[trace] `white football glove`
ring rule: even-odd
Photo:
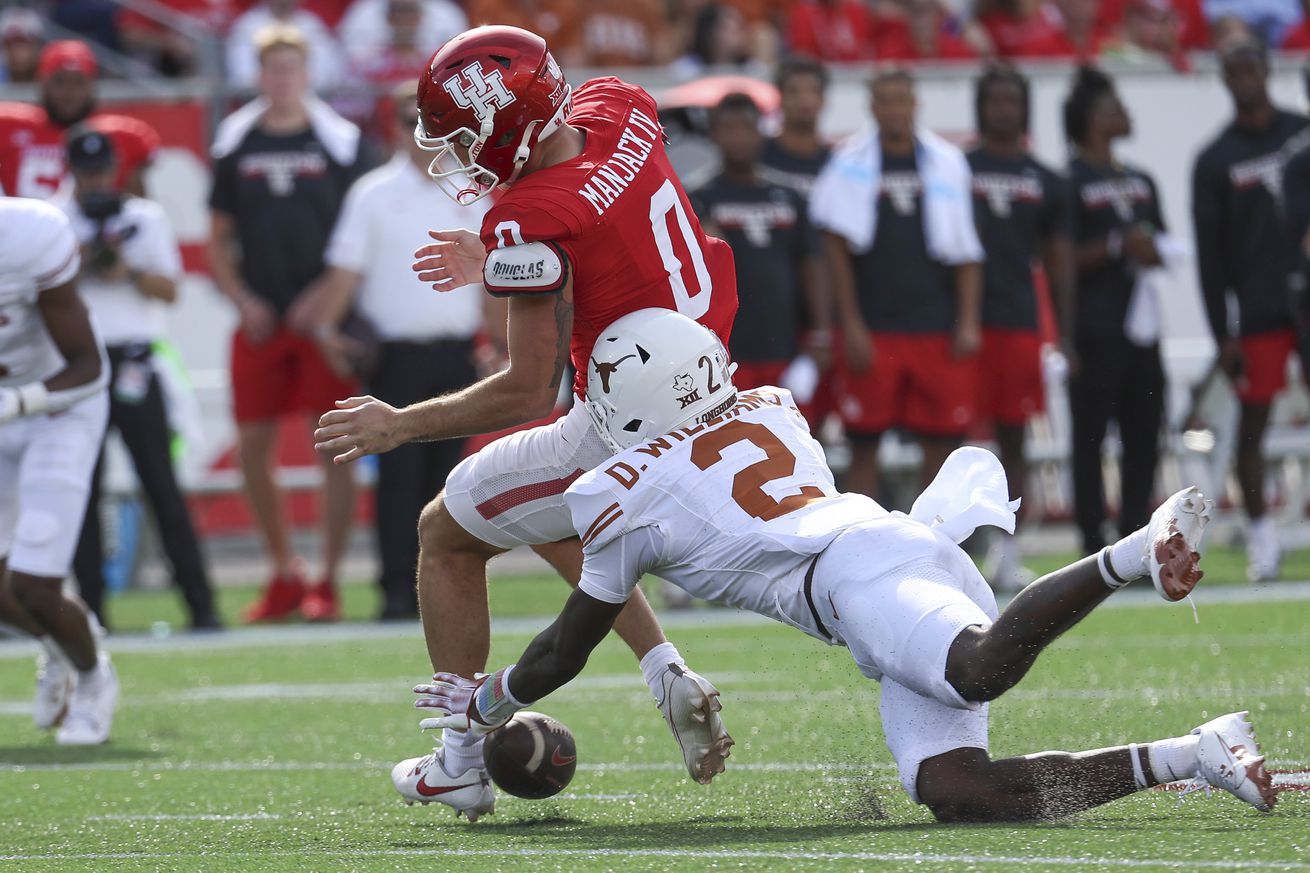
[[[476,736],[482,736],[504,725],[514,714],[525,706],[511,695],[508,688],[508,677],[514,666],[510,665],[491,674],[477,674],[473,681],[451,673],[435,673],[431,684],[416,685],[413,690],[416,694],[425,695],[415,701],[415,708],[436,710],[447,714],[442,716],[422,719],[420,723],[420,730],[443,728],[470,732]]]
[[[0,425],[21,416],[22,405],[18,389],[10,387],[0,388]]]

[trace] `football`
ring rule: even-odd
[[[491,779],[499,788],[512,795],[527,799],[543,799],[561,792],[572,780],[576,766],[576,745],[571,731],[558,720],[537,712],[521,711],[514,715],[509,722],[486,737],[483,748],[484,761]]]

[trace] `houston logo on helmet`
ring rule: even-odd
[[[474,61],[458,73],[443,82],[443,88],[460,108],[472,110],[479,122],[485,123],[492,117],[494,110],[503,109],[515,101],[515,96],[506,88],[500,69],[494,69],[489,73],[484,73],[480,61]]]

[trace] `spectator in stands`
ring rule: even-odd
[[[1012,68],[992,67],[976,81],[975,106],[979,143],[967,156],[971,167],[974,213],[985,255],[982,310],[983,337],[978,370],[978,410],[980,419],[991,423],[1012,497],[1022,498],[1028,479],[1024,442],[1026,422],[1044,408],[1044,386],[1038,318],[1038,294],[1033,269],[1040,261],[1057,311],[1066,325],[1072,304],[1072,249],[1069,235],[1067,189],[1063,179],[1033,157],[1026,147],[1031,106],[1027,79]],[[997,589],[1016,590],[1027,583],[1013,536],[997,531],[987,566],[989,579]]]
[[[961,442],[973,419],[975,358],[980,345],[981,249],[972,215],[969,166],[959,150],[931,132],[915,127],[917,104],[912,77],[901,69],[880,71],[872,83],[874,127],[840,145],[819,176],[809,198],[812,222],[825,232],[825,250],[843,338],[840,379],[841,411],[853,449],[846,489],[873,495],[877,485],[877,452],[882,433],[897,427],[917,436],[923,455],[921,473],[925,485],[935,475],[946,456]]]
[[[1241,37],[1255,37],[1254,31],[1240,17],[1233,15],[1224,15],[1212,20],[1210,27],[1210,38],[1213,45],[1221,45],[1233,39]]]
[[[1211,23],[1229,15],[1239,17],[1264,44],[1275,46],[1282,45],[1284,38],[1292,28],[1302,20],[1304,13],[1300,0],[1203,0],[1203,9]],[[1216,40],[1215,45],[1222,44]]]
[[[417,0],[419,21],[415,24],[410,23],[413,13],[407,8],[409,4],[398,4],[403,8],[391,9],[394,0],[354,0],[338,25],[338,33],[348,55],[355,65],[367,67],[375,56],[386,53],[395,41],[396,20],[404,19],[404,26],[413,28],[412,42],[419,53],[429,56],[446,41],[467,29],[468,21],[460,5],[450,0]]]
[[[37,73],[41,88],[41,106],[24,103],[0,103],[0,189],[9,195],[48,199],[56,193],[67,177],[65,140],[68,129],[84,121],[110,136],[119,157],[119,186],[136,195],[144,194],[144,174],[160,146],[159,135],[150,125],[128,116],[96,111],[96,82],[99,67],[91,49],[81,41],[66,40],[48,43],[40,54]]]
[[[426,227],[478,228],[485,206],[457,207],[426,174],[431,155],[417,147],[413,135],[417,122],[415,85],[412,81],[397,91],[395,122],[401,148],[389,163],[364,176],[350,190],[326,252],[327,272],[315,292],[292,316],[304,334],[315,336],[325,356],[341,371],[346,369],[355,344],[342,330],[351,309],[371,324],[381,341],[377,369],[367,377],[368,393],[399,407],[461,389],[476,380],[473,340],[485,321],[504,334],[505,306],[473,285],[435,295],[408,266],[414,249],[427,240]],[[432,494],[441,492],[447,476],[462,457],[464,440],[413,443],[379,456],[375,500],[383,621],[417,618],[415,578],[418,549],[417,517]]]
[[[751,36],[744,17],[738,9],[726,3],[709,2],[701,5],[694,15],[687,52],[675,61],[673,67],[677,75],[684,78],[694,78],[712,70],[717,73],[733,71],[761,78],[765,73],[765,68],[752,54]]]
[[[1117,421],[1121,441],[1119,530],[1124,536],[1148,521],[1157,464],[1165,385],[1158,343],[1142,345],[1131,340],[1126,329],[1130,307],[1143,270],[1163,264],[1154,238],[1165,229],[1156,184],[1146,173],[1122,163],[1114,153],[1114,142],[1131,134],[1131,120],[1109,77],[1095,68],[1079,69],[1063,108],[1065,134],[1074,153],[1069,168],[1073,236],[1077,266],[1074,314],[1074,346],[1078,364],[1069,386],[1073,437],[1072,454],[1076,521],[1082,536],[1083,554],[1096,554],[1104,545],[1105,494],[1102,470],[1102,448],[1110,420]]]
[[[1128,57],[1144,54],[1157,54],[1168,60],[1179,71],[1188,71],[1191,66],[1182,41],[1184,26],[1178,12],[1168,0],[1132,0],[1126,6],[1120,31],[1119,52]]]
[[[324,270],[323,254],[347,189],[369,167],[361,151],[359,130],[309,94],[308,45],[296,29],[276,24],[257,35],[261,96],[222,121],[213,145],[214,179],[210,201],[212,230],[209,251],[215,282],[240,317],[231,352],[233,408],[238,428],[238,447],[248,497],[275,571],[263,597],[246,612],[247,621],[272,620],[300,610],[310,620],[331,620],[339,616],[335,578],[352,520],[355,490],[350,468],[324,461],[322,574],[317,585],[307,589],[303,564],[293,553],[288,525],[274,477],[274,453],[279,417],[298,413],[315,417],[354,390],[354,383],[335,374],[312,340],[292,333],[284,319],[296,299]]]
[[[796,0],[790,8],[785,32],[791,52],[812,56],[829,63],[866,62],[874,58],[874,19],[868,6],[859,0]]]
[[[68,142],[68,160],[74,184],[69,195],[58,199],[82,245],[82,273],[77,284],[107,351],[110,369],[110,426],[117,430],[129,452],[173,572],[173,581],[185,598],[193,630],[219,629],[209,577],[188,509],[173,470],[170,427],[163,389],[154,368],[152,346],[164,334],[163,307],[175,301],[181,265],[177,243],[165,212],[154,202],[126,194],[117,185],[116,158],[111,140],[98,130],[84,128],[73,131]],[[96,471],[73,565],[83,599],[107,627],[104,603],[104,562],[99,504],[102,460]]]
[[[0,70],[0,82],[27,83],[36,81],[38,62],[44,38],[44,29],[40,16],[33,10],[21,7],[9,7],[0,12],[0,42],[3,48],[3,66]]]
[[[775,83],[780,95],[781,128],[776,136],[765,141],[761,155],[759,173],[763,180],[788,187],[807,197],[815,179],[829,156],[830,150],[819,134],[819,119],[824,107],[829,78],[826,68],[814,58],[803,56],[791,56],[781,61],[776,70]]]
[[[467,7],[469,23],[473,26],[501,24],[523,28],[543,37],[558,62],[566,68],[582,65],[580,41],[581,15],[578,0],[483,0],[470,0]]]
[[[1310,125],[1305,116],[1277,108],[1268,94],[1268,61],[1262,44],[1253,38],[1242,38],[1220,47],[1224,83],[1233,101],[1235,117],[1199,155],[1194,168],[1192,200],[1199,274],[1210,327],[1219,349],[1219,364],[1234,383],[1241,405],[1236,467],[1248,519],[1248,574],[1253,581],[1277,578],[1281,555],[1272,519],[1266,516],[1263,441],[1274,396],[1285,387],[1288,360],[1296,346],[1287,288],[1291,265],[1285,257],[1280,198],[1285,145]],[[1236,325],[1229,321],[1235,303]]]
[[[739,365],[734,381],[742,389],[781,384],[784,371],[801,350],[826,359],[829,348],[828,304],[815,272],[820,252],[818,238],[809,221],[806,202],[794,189],[762,179],[760,161],[764,140],[759,128],[761,117],[759,108],[748,95],[737,93],[727,95],[711,112],[710,134],[719,152],[722,173],[690,194],[696,213],[712,234],[728,241],[734,252],[742,302],[729,343],[732,360]],[[817,333],[804,338],[796,317],[803,305],[807,308]]]
[[[387,0],[387,20],[389,35],[387,43],[373,52],[353,55],[357,75],[374,86],[393,86],[400,82],[415,81],[423,72],[434,49],[420,45],[422,10],[420,0]]]
[[[581,61],[585,66],[600,67],[648,66],[666,63],[676,51],[676,34],[669,28],[662,0],[587,0],[581,24]]]
[[[899,16],[877,18],[875,24],[875,54],[880,61],[899,61],[960,60],[976,58],[975,50],[956,32],[957,21],[948,17],[937,0],[903,0],[896,5],[904,12]]]
[[[1026,58],[1041,57],[1091,59],[1100,53],[1107,34],[1098,25],[1096,0],[1062,0],[1058,4],[1049,0],[980,0],[977,8],[979,19],[990,34],[998,55],[1003,58]]]
[[[322,91],[329,89],[340,80],[343,60],[341,49],[332,33],[319,17],[301,6],[300,0],[267,0],[253,6],[235,21],[227,38],[226,53],[227,75],[230,84],[240,89],[254,89],[258,83],[261,67],[256,37],[274,24],[296,29],[307,47],[311,88]]]

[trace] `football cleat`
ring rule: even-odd
[[[1261,811],[1270,811],[1277,801],[1277,794],[1272,783],[1272,778],[1265,768],[1265,757],[1261,754],[1247,710],[1220,716],[1191,731],[1200,738],[1197,751],[1199,763],[1196,779],[1184,789],[1184,794],[1212,787],[1222,789]]]
[[[241,616],[245,623],[254,623],[283,620],[297,613],[305,597],[306,586],[299,572],[293,571],[274,577],[269,583],[260,599],[246,608]]]
[[[119,684],[114,670],[107,654],[101,651],[93,678],[87,679],[79,678],[69,700],[67,714],[56,735],[56,742],[61,745],[96,745],[104,743],[108,739],[115,709],[119,695]]]
[[[396,790],[408,804],[438,802],[452,807],[458,816],[462,814],[472,823],[482,816],[494,813],[495,793],[486,769],[471,768],[455,776],[448,775],[443,765],[442,749],[438,747],[429,755],[402,761],[393,768],[391,775]]]
[[[1176,602],[1188,596],[1204,575],[1199,566],[1200,557],[1198,551],[1205,528],[1212,514],[1213,502],[1207,498],[1193,485],[1173,495],[1155,510],[1147,527],[1147,561],[1154,587],[1166,601]]]
[[[1277,580],[1281,572],[1281,551],[1276,530],[1271,520],[1267,517],[1250,524],[1247,543],[1248,557],[1247,577],[1249,581],[1256,582]]]
[[[306,621],[317,622],[335,622],[341,619],[338,593],[335,585],[327,580],[305,590],[303,599],[300,604],[300,610],[303,617]]]
[[[734,741],[727,732],[719,715],[721,708],[718,691],[709,681],[683,666],[669,664],[661,676],[662,696],[658,706],[681,749],[689,776],[698,783],[707,784],[719,773],[723,773]]]
[[[75,678],[70,668],[61,658],[52,656],[44,651],[37,656],[36,695],[33,710],[33,720],[38,729],[47,730],[57,727],[63,720],[67,712],[68,702],[74,688]]]

